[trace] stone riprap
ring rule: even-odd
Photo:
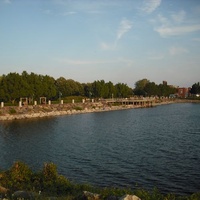
[[[114,106],[102,103],[78,103],[74,104],[58,104],[46,105],[29,105],[18,107],[20,106],[8,106],[1,108],[0,109],[0,121],[11,120],[27,119],[34,118],[39,118],[57,116],[64,115],[79,114],[84,113],[99,112],[115,110],[127,109],[134,108],[134,106],[132,105],[122,105]]]

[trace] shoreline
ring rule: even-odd
[[[153,107],[161,105],[164,105],[174,103],[194,103],[197,101],[185,100],[176,100],[174,101],[163,101],[155,102],[152,106],[132,105],[124,105],[126,104],[118,105],[112,105],[100,102],[92,103],[69,103],[65,104],[39,105],[34,106],[32,105],[28,105],[20,107],[18,106],[9,106],[1,108],[0,109],[0,121],[6,121],[19,120],[36,118],[53,117],[66,115],[81,114],[90,113],[101,112],[105,112],[112,111],[129,109]]]
[[[75,104],[76,107],[67,109],[64,106],[62,109],[60,105],[51,107],[47,106],[41,106],[33,108],[30,109],[30,105],[28,109],[30,111],[26,112],[22,112],[16,111],[16,113],[11,114],[8,112],[4,112],[4,114],[1,114],[0,117],[0,121],[7,121],[18,120],[27,119],[38,118],[53,117],[67,115],[82,114],[100,112],[104,112],[129,109],[140,108],[144,108],[140,106],[121,105],[119,106],[108,106],[92,107],[87,108],[89,107],[82,108],[79,104]],[[14,107],[11,107],[11,109],[15,109]],[[22,111],[24,108],[21,108]],[[21,110],[20,109],[16,109],[18,110]],[[2,109],[0,110],[1,112],[2,110]]]

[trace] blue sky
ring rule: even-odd
[[[16,72],[20,73],[24,71],[53,76],[55,78],[63,77],[84,83],[91,82],[98,80],[112,81],[114,83],[127,83],[130,87],[134,87],[135,82],[141,79],[145,78],[158,84],[165,80],[170,84],[182,87],[188,87],[195,83],[200,81],[200,0],[0,0],[0,66],[1,74],[7,74],[10,72]]]

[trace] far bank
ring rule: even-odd
[[[149,99],[140,99],[132,101],[130,101],[127,99],[120,99],[116,101],[115,102],[113,99],[103,100],[96,102],[87,102],[83,101],[82,103],[64,103],[62,102],[58,104],[52,104],[30,105],[8,106],[1,107],[0,110],[0,121],[11,120],[15,120],[35,118],[51,117],[55,116],[66,115],[79,114],[95,112],[101,112],[118,110],[127,109],[142,108],[151,107],[159,105],[174,103],[181,103],[186,102],[199,103],[200,101],[196,100],[176,99],[161,99],[157,100]]]

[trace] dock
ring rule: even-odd
[[[141,98],[115,98],[105,99],[104,101],[108,104],[114,104],[116,103],[124,105],[130,105],[144,107],[152,107],[155,103],[156,99],[152,97],[153,98],[147,97],[148,98],[143,97]]]

